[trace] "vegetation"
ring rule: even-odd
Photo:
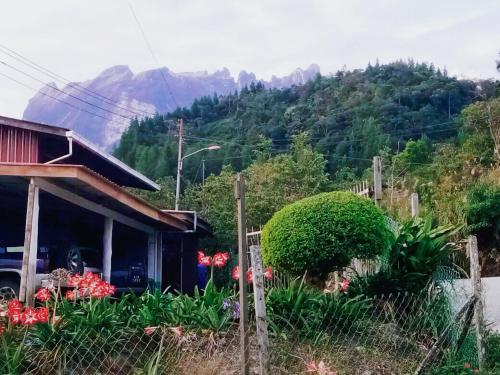
[[[300,200],[285,207],[276,213],[268,223],[264,226],[262,236],[262,249],[265,262],[294,276],[300,276],[307,272],[309,276],[318,277],[322,280],[331,271],[340,269],[348,265],[352,258],[369,259],[381,254],[387,246],[388,231],[382,212],[377,208],[368,199],[359,197],[353,193],[341,192],[333,192],[321,194]]]
[[[376,274],[356,279],[353,283],[351,290],[357,293],[363,293],[369,296],[395,294],[403,292],[419,293],[430,285],[440,268],[450,264],[450,253],[452,249],[451,237],[461,228],[451,225],[433,226],[431,217],[423,219],[419,218],[409,221],[399,226],[394,241],[381,258],[381,270]]]
[[[310,134],[314,150],[325,155],[327,172],[332,175],[344,168],[349,168],[359,175],[369,164],[365,159],[369,159],[385,147],[395,150],[408,139],[417,138],[424,132],[435,142],[457,134],[456,115],[478,95],[476,83],[449,77],[446,72],[424,63],[398,61],[384,65],[370,65],[364,70],[340,71],[330,77],[319,76],[304,85],[278,90],[266,90],[261,83],[251,85],[240,92],[224,96],[215,95],[201,98],[195,101],[190,109],[179,109],[169,114],[133,121],[128,131],[124,134],[115,154],[128,164],[155,179],[168,175],[175,175],[177,154],[175,120],[182,117],[186,122],[186,154],[212,142],[219,143],[223,148],[212,156],[198,155],[186,160],[184,175],[188,181],[201,181],[200,160],[206,159],[207,174],[218,174],[225,163],[237,170],[243,170],[257,159],[288,150],[293,136],[306,131]],[[481,83],[482,94],[491,96],[493,84],[486,81]],[[270,141],[263,144],[262,137]]]

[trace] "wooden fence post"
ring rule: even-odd
[[[260,247],[255,245],[250,247],[252,265],[253,279],[254,297],[256,318],[257,336],[259,350],[260,370],[260,375],[267,375],[269,372],[269,343],[266,311],[264,281],[264,272],[261,254]]]
[[[379,205],[382,198],[382,172],[381,157],[379,156],[374,156],[373,158],[373,162],[374,184],[374,200],[377,205]]]
[[[476,236],[471,235],[468,239],[468,247],[470,259],[471,273],[471,279],[473,292],[476,299],[476,302],[474,310],[475,322],[479,369],[483,369],[485,352],[484,345],[484,316],[482,295],[481,274],[481,269],[479,259],[477,239]]]
[[[235,188],[235,197],[237,201],[238,233],[238,255],[239,277],[240,325],[240,370],[242,375],[249,375],[249,349],[248,326],[248,316],[247,281],[246,277],[247,271],[247,249],[246,226],[245,203],[245,185],[244,178],[241,173],[237,173]]]
[[[411,217],[414,218],[419,216],[419,197],[417,193],[412,193],[410,198],[411,206]]]

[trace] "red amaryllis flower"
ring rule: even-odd
[[[155,332],[158,327],[145,327],[144,330],[145,334],[149,336],[150,336]]]
[[[35,298],[40,301],[43,302],[47,301],[51,298],[51,294],[49,290],[46,288],[40,288],[35,294]]]
[[[49,319],[49,309],[45,307],[41,307],[36,309],[36,318],[39,323],[47,323]]]
[[[209,256],[204,256],[200,259],[199,264],[207,267],[211,266],[212,262],[212,258]]]
[[[7,316],[10,316],[11,314],[20,313],[22,309],[22,305],[20,301],[18,300],[12,300],[8,302],[7,307]]]
[[[247,281],[249,284],[253,283],[253,271],[251,267],[247,270]]]
[[[236,281],[240,280],[239,279],[239,266],[235,266],[232,271],[231,274],[232,279]]]
[[[218,252],[213,257],[213,263],[214,267],[221,268],[225,266],[229,258],[229,254],[228,253]]]
[[[271,280],[273,276],[273,270],[271,266],[267,266],[269,267],[266,267],[264,273],[264,277],[269,280]]]
[[[21,314],[21,321],[23,325],[32,325],[38,322],[37,313],[36,309],[32,307],[27,307]]]
[[[74,290],[67,290],[65,294],[65,298],[69,301],[74,301],[76,298],[76,294]]]

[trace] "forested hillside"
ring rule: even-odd
[[[483,261],[497,273],[500,260],[500,102],[498,81],[471,82],[452,78],[428,65],[398,62],[393,64],[370,66],[364,71],[340,72],[332,77],[318,77],[306,85],[282,90],[266,90],[260,85],[253,85],[238,94],[200,98],[190,109],[179,110],[174,113],[134,122],[124,135],[116,154],[126,162],[153,178],[160,179],[161,193],[138,193],[161,207],[172,208],[174,204],[175,175],[177,158],[176,118],[183,117],[186,122],[186,148],[184,155],[216,142],[223,148],[210,154],[199,153],[185,160],[180,208],[197,210],[212,225],[215,235],[213,246],[232,246],[235,242],[236,213],[233,192],[235,171],[243,170],[247,183],[247,225],[254,226],[264,224],[284,205],[321,192],[347,188],[362,178],[371,176],[371,157],[381,155],[383,166],[384,198],[382,205],[388,215],[404,220],[409,217],[408,196],[415,191],[420,195],[421,215],[429,215],[438,223],[452,223],[463,227],[463,235],[475,232],[479,237]],[[201,158],[206,159],[205,182],[201,183]]]
[[[221,145],[223,149],[208,155],[202,153],[186,160],[184,176],[189,182],[201,181],[201,159],[206,159],[206,174],[219,173],[223,164],[229,164],[237,170],[244,169],[261,153],[279,153],[289,149],[292,136],[307,131],[315,151],[325,155],[328,173],[334,176],[340,171],[358,174],[370,164],[368,160],[381,149],[402,150],[407,140],[420,138],[423,133],[433,142],[457,135],[457,116],[463,108],[477,98],[494,95],[494,85],[486,80],[481,84],[449,77],[446,73],[427,64],[401,61],[385,65],[369,65],[365,70],[341,71],[330,77],[318,76],[305,85],[282,89],[266,89],[260,84],[253,84],[239,92],[224,96],[215,95],[197,99],[189,109],[181,109],[168,114],[133,122],[115,152],[120,159],[154,179],[167,175],[175,175],[177,151],[175,119],[183,117],[186,123],[186,153],[213,143]]]

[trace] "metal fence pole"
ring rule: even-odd
[[[264,272],[261,254],[260,247],[255,245],[250,247],[253,274],[254,294],[255,309],[257,332],[257,337],[259,350],[260,370],[260,375],[267,375],[269,372],[269,343],[266,311],[264,281]]]
[[[240,323],[240,367],[242,375],[249,375],[249,349],[248,326],[248,315],[247,282],[246,278],[247,270],[247,249],[246,226],[245,203],[245,185],[244,178],[241,173],[238,173],[236,178],[235,191],[235,197],[237,201],[238,233],[238,255],[239,277]]]
[[[476,302],[474,310],[475,319],[476,335],[478,354],[479,369],[483,369],[485,352],[484,345],[484,316],[482,296],[481,273],[481,268],[479,260],[477,237],[472,235],[468,239],[468,247],[470,259],[472,289],[477,302]]]

